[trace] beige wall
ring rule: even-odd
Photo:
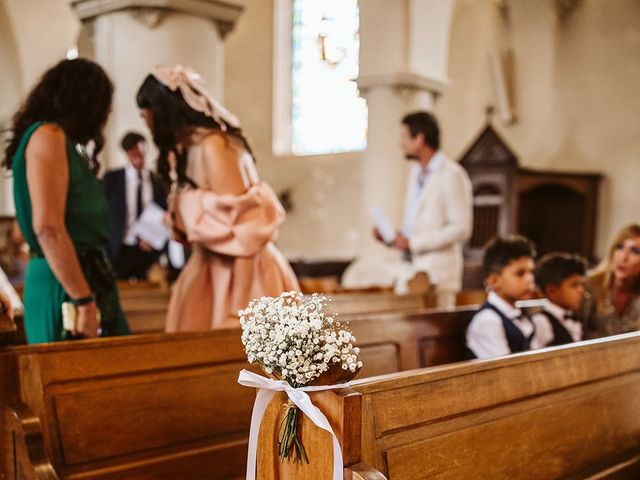
[[[0,73],[0,126],[8,122],[21,101],[23,96],[49,66],[64,58],[67,51],[74,43],[79,30],[79,26],[65,0],[0,0]],[[2,170],[0,180],[0,215],[14,215],[12,198],[11,181],[7,179]]]
[[[640,81],[640,3],[635,0],[583,0],[564,23],[559,23],[553,0],[509,0],[510,22],[503,22],[491,0],[459,0],[456,6],[451,42],[449,66],[450,87],[435,106],[444,130],[444,150],[458,158],[484,123],[486,105],[492,98],[487,59],[489,49],[502,45],[511,45],[514,53],[516,102],[519,119],[513,126],[505,126],[495,121],[497,128],[519,156],[522,165],[533,168],[602,172],[605,176],[601,192],[596,251],[603,253],[616,230],[628,222],[639,222],[640,198],[636,182],[640,175],[640,97],[637,92]]]
[[[80,23],[76,18],[69,5],[69,0],[0,0],[5,7],[11,22],[16,42],[17,54],[23,81],[23,92],[26,92],[46,69],[64,58],[69,48],[76,44],[77,39],[80,28]]]
[[[583,0],[564,23],[559,22],[554,0],[510,0],[507,19],[501,16],[493,0],[457,0],[455,9],[449,57],[449,87],[434,106],[443,126],[443,150],[457,159],[484,125],[486,104],[493,101],[487,57],[491,49],[512,47],[514,55],[515,96],[519,121],[507,127],[495,120],[496,126],[516,152],[524,166],[533,168],[598,171],[605,174],[601,192],[597,250],[602,253],[616,229],[628,222],[637,221],[640,202],[635,180],[640,172],[640,97],[636,91],[640,81],[640,5],[636,0]],[[292,188],[295,207],[281,231],[280,245],[288,254],[315,256],[349,256],[357,253],[357,230],[352,226],[360,221],[355,206],[361,195],[360,154],[276,159],[271,153],[272,111],[273,2],[269,0],[248,0],[246,12],[227,41],[226,60],[226,102],[243,120],[247,134],[254,144],[262,174],[279,190]]]

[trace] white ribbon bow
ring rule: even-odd
[[[258,390],[252,414],[248,450],[246,480],[255,480],[256,476],[257,443],[260,425],[266,409],[275,393],[279,391],[284,391],[292,402],[317,426],[329,432],[333,438],[333,480],[343,480],[343,459],[340,445],[325,415],[314,405],[306,392],[311,391],[320,391],[344,388],[349,385],[345,383],[333,385],[313,386],[294,388],[284,380],[273,380],[243,369],[239,374],[238,383],[245,386],[259,389]]]

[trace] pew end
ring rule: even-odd
[[[5,454],[4,458],[6,478],[44,480],[60,480],[45,449],[45,442],[42,431],[42,427],[39,417],[25,404],[19,402],[5,405],[3,414]]]
[[[238,371],[248,367],[237,329],[223,329],[213,332],[165,335],[150,335],[80,341],[12,348],[2,353],[3,370],[14,372],[16,379],[5,378],[4,451],[3,473],[19,471],[20,475],[3,477],[25,480],[84,479],[100,479],[173,480],[177,478],[238,478],[245,472],[249,423],[255,392],[236,383]]]
[[[277,438],[280,427],[286,413],[285,405],[289,402],[286,394],[278,391],[268,406],[261,424],[258,442],[257,463],[258,479],[263,480],[274,480],[286,478],[305,478],[305,480],[324,480],[332,477],[333,462],[332,453],[332,438],[330,434],[316,426],[305,415],[299,415],[298,421],[300,436],[309,460],[309,464],[281,461],[278,454]],[[324,391],[313,394],[313,402],[325,415],[341,445],[344,465],[356,465],[360,458],[360,433],[361,395],[348,388],[337,391]],[[372,470],[365,467],[354,469],[355,478],[369,479]]]

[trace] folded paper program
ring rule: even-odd
[[[276,392],[280,391],[285,392],[290,400],[317,426],[327,431],[332,435],[333,445],[333,480],[343,480],[343,459],[340,445],[325,415],[314,405],[306,392],[339,389],[348,387],[347,383],[332,385],[311,386],[295,388],[285,381],[270,379],[243,369],[240,374],[237,382],[242,385],[259,389],[256,398],[252,414],[248,450],[246,480],[255,480],[256,474],[256,467],[258,434],[265,411]]]

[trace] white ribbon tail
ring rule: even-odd
[[[257,394],[252,413],[248,447],[246,480],[255,480],[257,459],[258,435],[263,416],[271,400],[277,391],[285,391],[291,400],[313,423],[331,434],[333,443],[333,480],[343,480],[343,459],[340,444],[327,418],[312,402],[306,391],[318,391],[345,388],[347,384],[324,386],[303,387],[298,389],[291,387],[287,382],[273,380],[242,369],[237,382],[242,385],[259,389]]]
[[[251,424],[248,446],[246,480],[255,480],[256,476],[257,452],[259,431],[262,419],[267,408],[276,391],[272,390],[259,389],[257,394],[252,413]]]
[[[329,422],[325,415],[312,403],[310,397],[304,391],[296,390],[291,391],[287,389],[287,395],[314,424],[327,431],[332,435],[333,447],[333,480],[343,480],[343,461],[341,449],[339,442],[331,427]]]

